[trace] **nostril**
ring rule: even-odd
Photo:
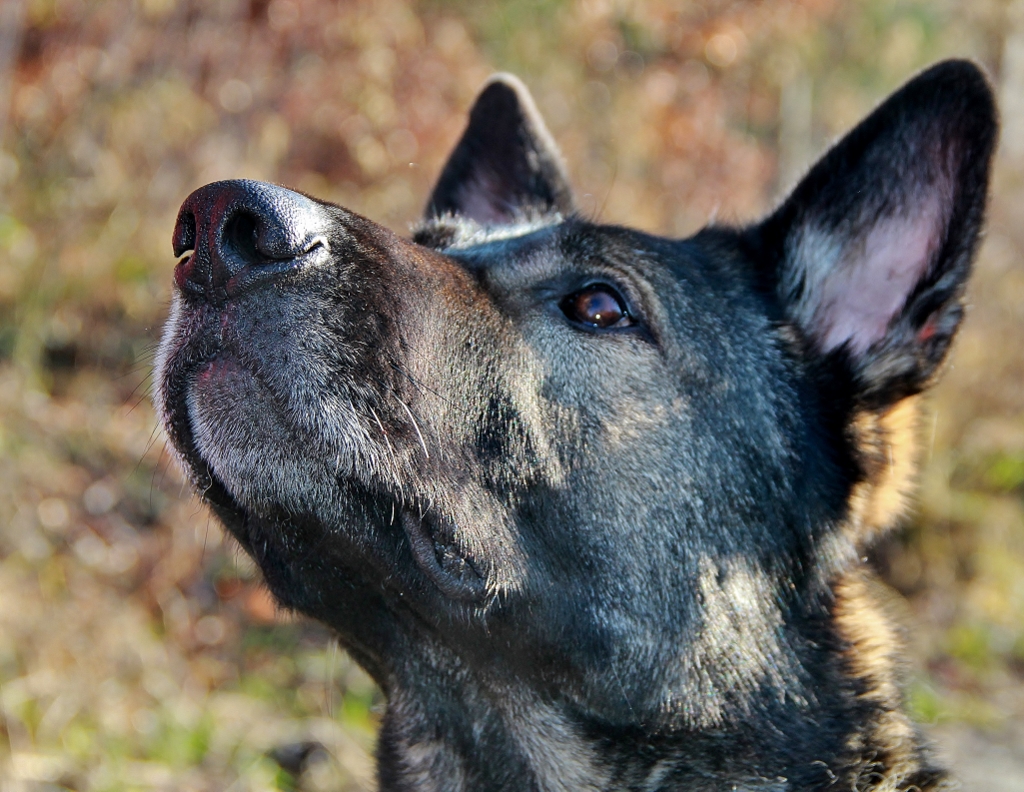
[[[232,298],[257,285],[323,261],[328,251],[328,232],[331,216],[315,202],[301,195],[273,185],[242,180],[212,183],[196,190],[188,197],[179,212],[173,236],[174,253],[178,258],[193,250],[192,255],[181,258],[176,267],[175,280],[181,290],[207,302],[218,303]]]
[[[232,213],[225,222],[221,233],[220,252],[225,261],[234,262],[235,266],[266,265],[294,260],[307,255],[318,249],[328,247],[324,235],[300,235],[305,230],[273,216],[268,218],[245,208],[239,208]]]
[[[222,237],[225,252],[239,259],[247,265],[257,263],[268,258],[259,251],[258,243],[259,219],[253,214],[245,210],[241,210],[234,214],[225,224]]]
[[[186,252],[195,249],[196,239],[196,221],[194,213],[190,210],[183,208],[179,213],[175,227],[172,241],[174,257],[180,257]]]

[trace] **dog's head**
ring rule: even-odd
[[[558,156],[524,89],[513,78],[496,78],[483,90],[412,242],[346,210],[272,185],[241,181],[208,184],[185,200],[174,232],[175,296],[158,361],[156,402],[166,429],[196,490],[259,564],[279,601],[333,625],[356,656],[388,688],[409,677],[469,670],[484,678],[513,680],[607,722],[704,726],[743,716],[752,691],[793,691],[827,641],[814,625],[828,611],[833,580],[857,560],[865,535],[890,520],[911,468],[904,406],[933,379],[961,319],[963,293],[982,218],[996,125],[991,92],[976,66],[948,61],[916,77],[824,156],[773,215],[748,229],[710,227],[683,241],[590,222],[576,213]]]

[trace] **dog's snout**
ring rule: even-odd
[[[214,303],[222,302],[253,286],[316,260],[327,251],[328,216],[319,204],[297,193],[266,183],[244,180],[214,182],[193,192],[181,206],[172,239],[174,254],[179,257],[191,252],[176,268],[176,283],[182,290]]]

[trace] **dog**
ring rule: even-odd
[[[192,486],[259,566],[277,603],[328,624],[388,697],[377,750],[381,790],[744,790],[937,790],[953,788],[902,706],[898,633],[876,600],[864,548],[900,516],[914,475],[918,397],[935,379],[963,316],[963,294],[982,227],[997,120],[992,91],[978,66],[947,60],[917,75],[830,149],[768,217],[747,227],[708,226],[688,239],[671,239],[591,221],[577,213],[560,155],[521,82],[499,74],[484,87],[411,240],[334,205],[265,183],[227,180],[202,187],[185,199],[174,230],[174,298],[157,359],[155,400],[162,423]]]

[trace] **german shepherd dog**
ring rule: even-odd
[[[997,123],[991,88],[976,65],[949,60],[917,75],[825,154],[774,212],[747,228],[712,225],[681,241],[590,221],[576,212],[561,160],[527,92],[515,78],[498,75],[483,88],[411,241],[337,206],[262,182],[228,181],[206,185],[185,199],[174,232],[174,300],[158,357],[156,403],[166,431],[196,491],[257,563],[278,603],[327,623],[388,696],[377,750],[381,790],[758,790],[932,790],[953,788],[902,707],[897,634],[875,599],[864,547],[898,518],[914,475],[918,396],[934,380],[962,318],[964,290],[982,224]]]

